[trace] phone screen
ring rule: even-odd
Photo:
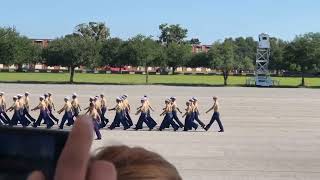
[[[30,173],[35,170],[41,170],[45,175],[47,179],[52,179],[55,169],[57,161],[65,143],[67,136],[65,133],[61,133],[57,131],[43,130],[37,131],[39,130],[27,129],[16,129],[10,130],[12,131],[8,130],[3,132],[0,131],[0,180],[25,180]]]

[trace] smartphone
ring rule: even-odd
[[[55,130],[37,129],[29,128],[10,127],[0,126],[0,180],[25,180],[30,173],[35,170],[39,170],[43,172],[47,180],[53,179],[54,174],[57,162],[65,144],[68,137],[69,133],[68,131]]]

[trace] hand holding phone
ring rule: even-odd
[[[56,164],[66,141],[69,133],[67,131],[63,131],[40,129],[23,128],[15,127],[15,128],[3,126],[0,129],[0,180],[25,180],[29,173],[36,169],[43,171],[48,180],[53,176],[55,170]]]
[[[90,157],[90,149],[92,144],[93,138],[93,128],[92,121],[91,117],[87,116],[79,116],[75,123],[73,128],[64,147],[57,164],[56,169],[54,176],[54,180],[85,180],[86,178],[89,180],[116,180],[116,171],[114,165],[106,161],[89,161]],[[28,178],[28,180],[45,180],[43,173],[35,170]]]

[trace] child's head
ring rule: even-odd
[[[135,147],[131,148],[127,146],[112,146],[101,149],[93,159],[96,160],[105,160],[113,163],[117,171],[117,180],[138,180],[136,179],[143,180],[180,180],[182,179],[179,174],[176,168],[162,157],[156,153],[143,149],[145,148]]]

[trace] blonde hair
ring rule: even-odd
[[[120,180],[182,180],[176,168],[162,157],[158,154],[144,149],[145,148],[135,147],[131,148],[127,146],[112,146],[101,149],[93,159],[96,160],[105,160],[113,163],[117,171],[117,179]]]

